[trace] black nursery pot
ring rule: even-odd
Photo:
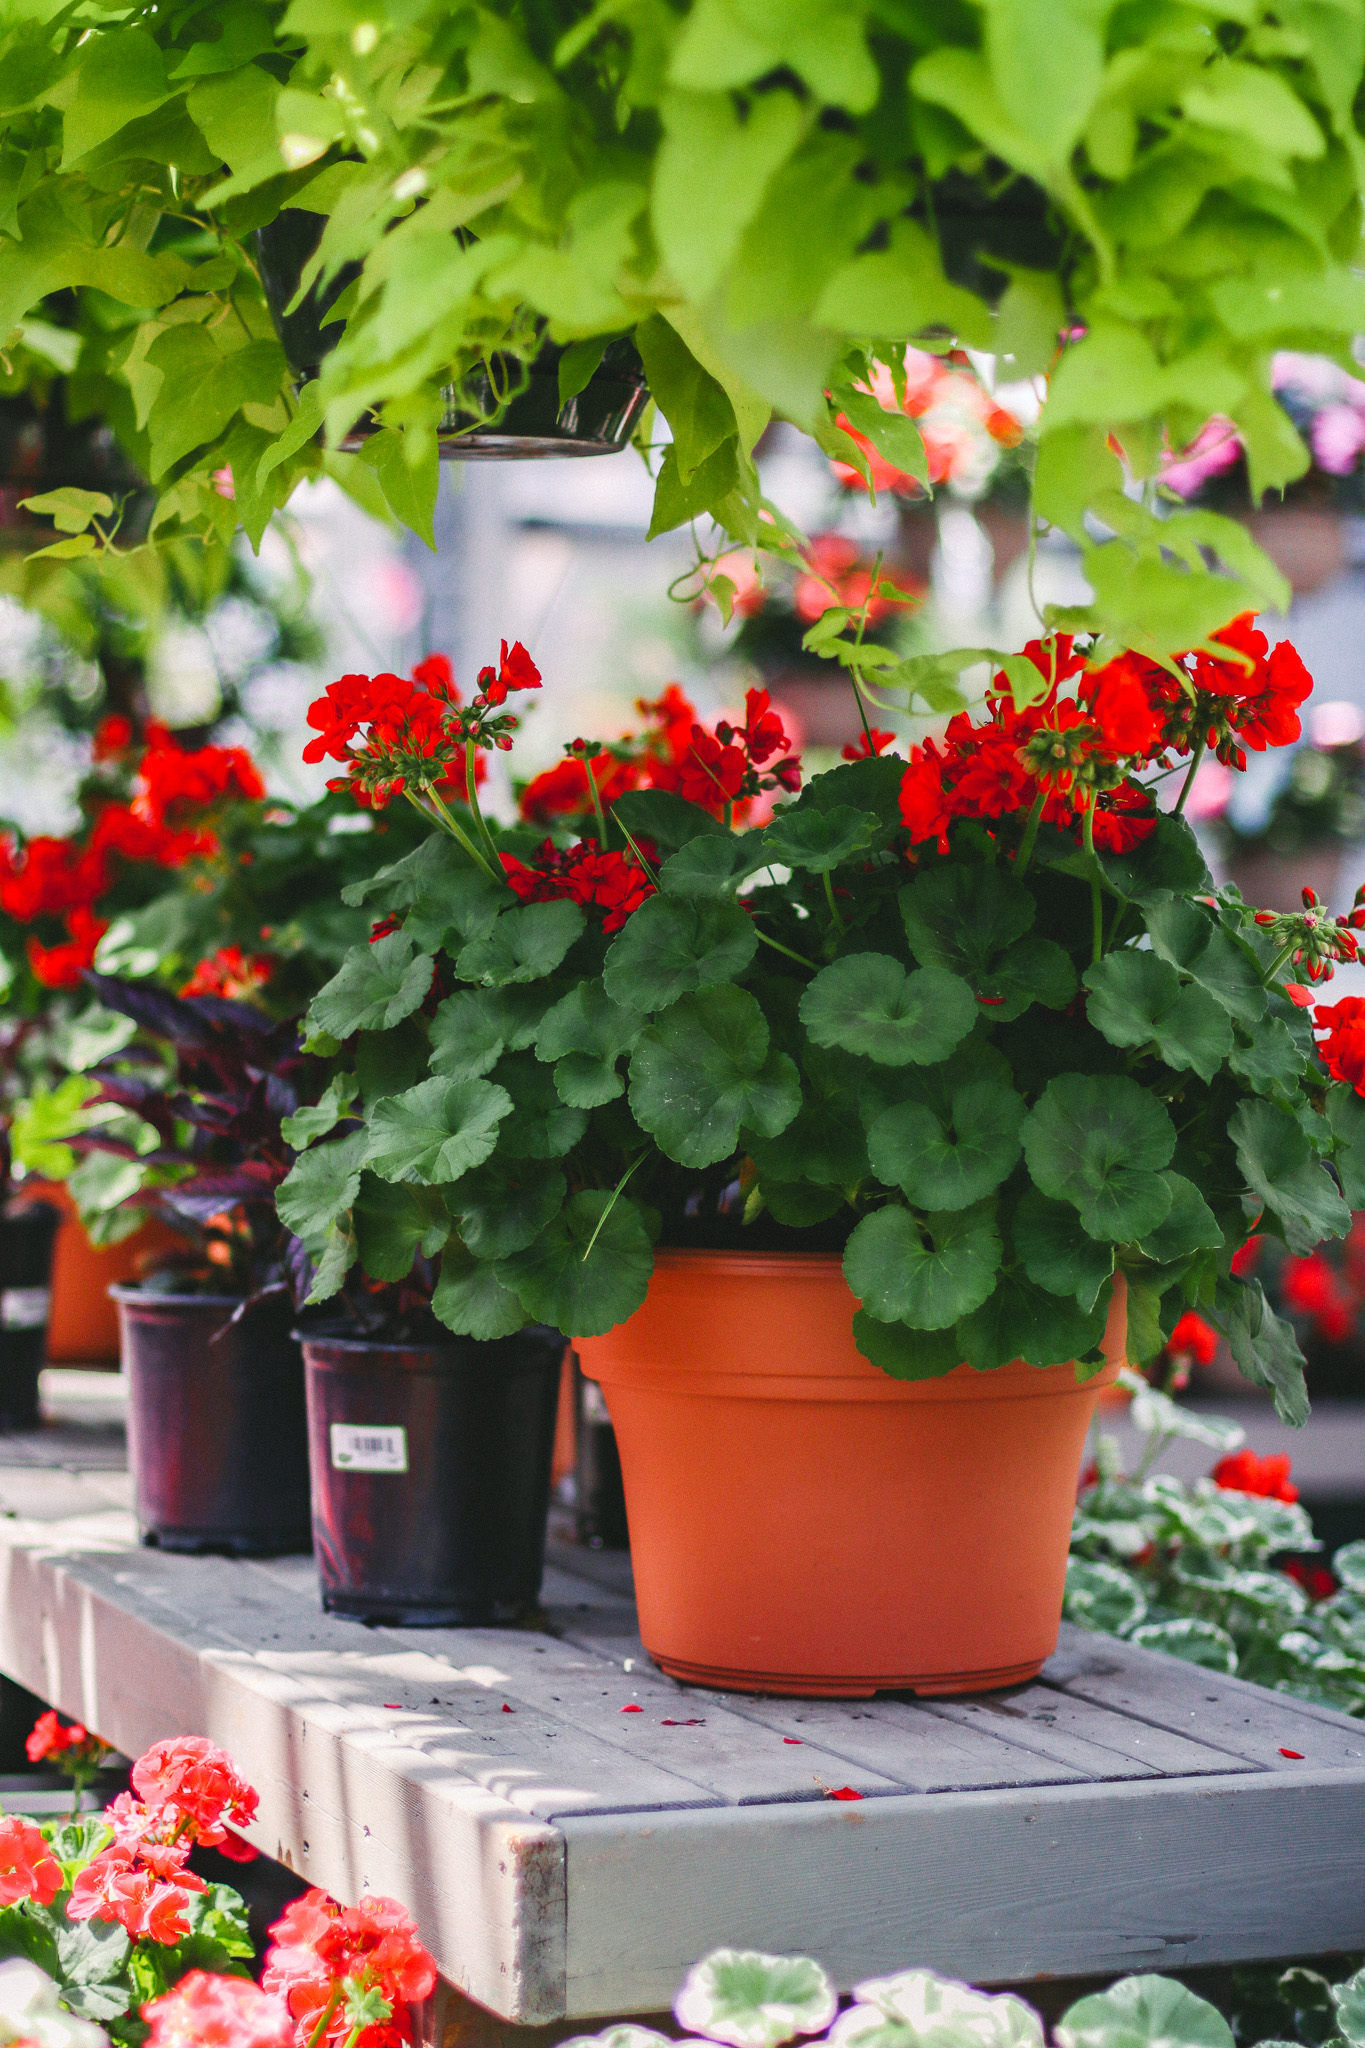
[[[63,1218],[60,1210],[53,1204],[39,1201],[10,1205],[0,1218],[0,1428],[32,1427],[39,1421],[38,1376],[44,1362],[50,1307],[51,1264],[56,1233]]]
[[[227,1296],[158,1294],[127,1285],[109,1289],[119,1308],[123,1367],[129,1384],[129,1450],[141,1542],[176,1551],[260,1555],[307,1551],[310,1547],[307,1433],[302,1355],[291,1330],[292,1310],[285,1297],[262,1299],[233,1324],[238,1299]]]
[[[324,1609],[361,1620],[415,1626],[467,1626],[514,1619],[536,1602],[541,1584],[559,1384],[565,1341],[558,1332],[535,1325],[511,1337],[485,1342],[456,1338],[433,1344],[400,1345],[304,1335],[315,1547]]]
[[[576,1531],[579,1542],[592,1548],[627,1551],[630,1542],[619,1452],[610,1415],[599,1384],[582,1374],[574,1354],[574,1380],[576,1435]]]
[[[443,387],[444,409],[437,427],[439,451],[444,459],[522,459],[615,453],[626,446],[649,397],[644,369],[633,343],[622,337],[610,342],[588,385],[561,407],[557,371],[562,348],[547,342],[531,363],[525,385],[499,409],[487,374],[479,370],[461,386]],[[263,288],[290,367],[303,381],[312,378],[340,335],[342,323],[327,323],[327,314],[360,271],[357,265],[346,265],[324,290],[315,284],[290,312],[304,268],[319,243],[324,224],[322,217],[291,207],[256,232],[257,256]],[[360,446],[377,425],[361,421],[342,445],[352,449]],[[509,363],[509,382],[520,382]]]

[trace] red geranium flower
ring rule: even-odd
[[[271,980],[276,964],[272,956],[265,954],[245,955],[240,946],[225,946],[199,962],[189,980],[181,986],[179,993],[186,997],[209,995],[235,1000],[248,1000]]]
[[[215,1975],[199,1969],[186,1974],[172,1989],[141,2007],[142,2017],[151,2027],[147,2048],[295,2048],[296,2028],[283,2000],[266,1992],[248,1978]]]
[[[523,644],[518,640],[509,648],[505,638],[501,641],[500,662],[497,670],[487,667],[480,671],[478,679],[479,689],[489,705],[497,706],[505,702],[509,692],[541,688],[542,676]]]
[[[1348,1083],[1358,1094],[1365,1095],[1365,998],[1347,996],[1333,1005],[1319,1005],[1313,1011],[1315,1030],[1320,1036],[1317,1050],[1331,1077]]]
[[[43,1907],[49,1906],[63,1887],[64,1880],[61,1868],[38,1827],[16,1816],[0,1817],[0,1906],[8,1907],[30,1898]]]
[[[64,919],[69,936],[67,941],[44,947],[36,938],[30,937],[26,943],[26,953],[35,979],[43,986],[54,989],[74,988],[80,986],[82,974],[92,966],[99,942],[108,928],[108,920],[98,919],[89,909],[77,908]]]
[[[841,758],[847,762],[883,755],[894,742],[896,735],[892,732],[871,728],[859,734],[857,742],[843,746]]]
[[[1168,1355],[1178,1357],[1191,1357],[1199,1366],[1211,1363],[1217,1352],[1218,1338],[1216,1331],[1203,1318],[1193,1311],[1186,1311],[1178,1320],[1164,1348]]]
[[[1226,1456],[1216,1464],[1211,1475],[1217,1487],[1278,1500],[1290,1504],[1298,1502],[1298,1489],[1290,1481],[1291,1460],[1287,1454],[1272,1454],[1261,1458],[1247,1447]]]
[[[740,794],[747,764],[744,749],[732,742],[727,743],[695,723],[692,729],[689,750],[680,765],[680,792],[684,799],[717,813]]]
[[[133,740],[133,725],[128,717],[117,714],[108,714],[98,723],[93,736],[93,756],[96,761],[103,761],[115,758],[127,751]]]

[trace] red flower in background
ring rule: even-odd
[[[295,2048],[296,2028],[284,2000],[267,1993],[248,1978],[215,1975],[196,1969],[182,1978],[171,1990],[141,2006],[142,2017],[151,2027],[147,2048]]]
[[[118,714],[109,714],[99,721],[93,736],[93,757],[97,762],[117,758],[129,749],[133,741],[134,731],[131,719]]]
[[[63,1888],[64,1880],[60,1865],[37,1827],[16,1816],[0,1817],[0,1906],[8,1907],[30,1898],[43,1907],[48,1906]]]
[[[1214,1360],[1218,1346],[1218,1334],[1203,1318],[1193,1311],[1186,1311],[1178,1320],[1164,1347],[1167,1355],[1191,1358],[1197,1365],[1208,1365]]]
[[[523,903],[564,899],[605,912],[602,928],[607,934],[620,929],[627,919],[656,890],[643,869],[630,858],[616,851],[601,852],[594,841],[583,841],[568,850],[560,850],[547,838],[532,866],[505,852],[499,856],[509,885]]]
[[[44,915],[58,916],[77,908],[88,908],[108,886],[109,871],[100,848],[78,846],[74,840],[38,835],[29,840],[20,853],[9,839],[0,841],[0,908],[20,922],[30,922]]]
[[[1298,1489],[1290,1481],[1291,1460],[1287,1454],[1272,1454],[1261,1458],[1247,1447],[1227,1455],[1215,1465],[1211,1476],[1218,1487],[1293,1504],[1299,1499]]]
[[[100,919],[86,908],[79,908],[66,915],[65,924],[69,935],[68,940],[44,947],[34,936],[26,940],[26,955],[35,978],[42,986],[56,990],[79,987],[83,973],[92,967],[99,942],[109,927],[109,921]]]
[[[178,991],[183,997],[211,995],[234,1000],[248,1000],[271,981],[276,963],[272,956],[265,954],[246,955],[238,945],[218,948],[214,954],[199,962],[190,978]]]
[[[1310,1317],[1318,1335],[1327,1342],[1340,1343],[1350,1336],[1356,1328],[1355,1303],[1333,1264],[1321,1251],[1306,1256],[1286,1258],[1280,1271],[1280,1288],[1283,1305],[1292,1312]]]
[[[893,732],[872,728],[861,733],[855,743],[847,744],[842,749],[841,758],[847,762],[883,755],[894,743],[896,736]]]

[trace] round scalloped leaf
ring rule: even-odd
[[[1307,1256],[1323,1238],[1344,1236],[1350,1228],[1351,1215],[1330,1175],[1295,1117],[1267,1101],[1243,1101],[1229,1120],[1228,1133],[1235,1145],[1237,1162],[1249,1186],[1278,1217],[1291,1253]]]
[[[1356,1540],[1336,1550],[1332,1559],[1332,1570],[1342,1586],[1352,1593],[1365,1597],[1365,1540]]]
[[[1010,1086],[988,1078],[966,1083],[953,1091],[949,1119],[943,1120],[926,1106],[908,1101],[888,1111],[872,1125],[867,1137],[868,1155],[873,1171],[884,1184],[900,1186],[918,1207],[937,1210],[963,1209],[983,1199],[1004,1181],[1020,1153],[1019,1130],[1026,1112],[1024,1101]]]
[[[364,1163],[384,1180],[432,1185],[457,1181],[466,1170],[484,1163],[499,1142],[499,1125],[512,1109],[512,1098],[504,1088],[482,1079],[454,1082],[437,1076],[399,1095],[382,1099],[371,1111]]]
[[[1017,1359],[1039,1368],[1081,1360],[1099,1344],[1105,1325],[1109,1297],[1104,1294],[1091,1311],[1083,1310],[1074,1296],[1064,1296],[1048,1291],[1018,1273],[1003,1272],[986,1302],[959,1320],[957,1334],[965,1359],[978,1370],[994,1370]]]
[[[1063,1610],[1064,1618],[1077,1625],[1111,1635],[1125,1634],[1145,1620],[1148,1604],[1134,1577],[1119,1566],[1073,1556],[1068,1559]],[[1140,1537],[1144,1546],[1151,1540],[1143,1529]]]
[[[305,1021],[306,1033],[323,1032],[342,1042],[357,1030],[386,1030],[415,1012],[430,990],[434,961],[431,954],[415,952],[413,940],[402,931],[387,934],[372,945],[353,946],[336,975],[316,994]]]
[[[996,960],[1033,925],[1037,907],[1029,891],[1013,874],[993,866],[953,862],[923,871],[899,892],[899,902],[910,948],[922,965],[945,967],[972,980],[987,972]]]
[[[352,1211],[358,1259],[369,1278],[393,1283],[407,1279],[418,1251],[433,1258],[445,1244],[451,1232],[451,1219],[438,1191],[404,1184],[388,1184],[369,1172],[362,1174],[360,1191]]]
[[[459,978],[491,987],[538,981],[554,972],[585,927],[583,910],[571,902],[560,900],[525,905],[502,913],[490,929],[464,944],[454,964]]]
[[[1156,1975],[1140,1975],[1122,1979],[1103,1992],[1085,1998],[1070,2007],[1054,2029],[1059,2048],[1234,2048],[1234,2036],[1227,2022],[1214,2006],[1173,1979]]]
[[[1114,1257],[1112,1247],[1077,1232],[1075,1211],[1070,1205],[1052,1200],[1034,1187],[1025,1188],[1009,1225],[1014,1246],[1029,1279],[1054,1294],[1073,1296],[1085,1310],[1092,1308],[1101,1288],[1113,1273]]]
[[[761,838],[764,861],[817,873],[828,873],[859,853],[865,853],[877,836],[880,824],[876,815],[844,804],[826,810],[787,808],[777,813]]]
[[[1365,2048],[1365,1970],[1361,1970],[1344,1982],[1332,1987],[1331,1996],[1336,2013],[1340,2034],[1356,2048]]]
[[[756,835],[740,836],[723,831],[720,835],[701,834],[692,839],[665,860],[659,870],[659,886],[665,894],[688,896],[728,895],[739,881],[764,864]]]
[[[626,1009],[612,1000],[599,981],[585,980],[576,986],[546,1013],[536,1039],[536,1056],[541,1061],[554,1062],[554,1083],[562,1102],[581,1110],[602,1106],[624,1093],[625,1080],[616,1070],[615,1060],[635,1044],[644,1020],[637,1011]],[[706,845],[721,843],[703,839],[696,843]]]
[[[1061,944],[1031,931],[1007,948],[990,967],[973,977],[990,1021],[1001,1023],[1014,1021],[1035,1002],[1049,1009],[1062,1009],[1070,1002],[1078,986],[1075,967]]]
[[[862,1219],[849,1238],[844,1257],[844,1277],[862,1305],[877,1319],[888,1323],[903,1322],[915,1330],[944,1330],[985,1301],[995,1284],[1002,1250],[990,1206],[929,1216],[920,1225],[908,1209],[893,1203]]]
[[[1171,1206],[1162,1222],[1141,1240],[1140,1249],[1144,1256],[1160,1264],[1171,1264],[1197,1250],[1221,1248],[1224,1234],[1208,1204],[1193,1183],[1182,1175],[1167,1170],[1164,1177],[1172,1194]]]
[[[653,2030],[633,2023],[623,2022],[608,2027],[598,2034],[575,2036],[560,2044],[560,2048],[675,2048],[673,2041]]]
[[[489,1073],[504,1052],[526,1049],[533,1043],[548,1003],[554,1000],[555,984],[536,986],[510,985],[506,987],[458,990],[439,1004],[432,1019],[430,1037],[430,1071],[455,1079],[474,1079]]]
[[[700,989],[733,981],[751,962],[759,941],[751,919],[730,899],[720,896],[685,898],[660,893],[649,898],[630,918],[606,955],[602,978],[607,995],[621,1006],[641,1011],[657,1011]]]
[[[442,1256],[441,1273],[431,1301],[434,1315],[456,1334],[487,1341],[514,1334],[530,1320],[517,1295],[503,1284],[498,1266],[475,1259],[462,1244],[452,1238]]]
[[[1130,1077],[1065,1074],[1052,1079],[1022,1126],[1023,1147],[1031,1178],[1043,1193],[1077,1208],[1083,1228],[1094,1238],[1120,1243],[1138,1240],[1160,1225],[1171,1207],[1172,1193],[1162,1174],[1174,1150],[1176,1133],[1164,1106]]]
[[[795,1119],[775,1139],[754,1139],[750,1149],[766,1191],[769,1181],[793,1184],[803,1181],[837,1189],[853,1187],[868,1173],[868,1154],[861,1126],[841,1099],[807,1098]]]
[[[1225,1675],[1235,1675],[1237,1668],[1237,1650],[1233,1638],[1215,1623],[1192,1617],[1181,1617],[1174,1620],[1146,1623],[1132,1631],[1128,1639],[1138,1646],[1163,1652]]]
[[[574,1196],[528,1248],[499,1262],[498,1278],[516,1293],[527,1313],[536,1321],[548,1323],[570,1337],[600,1335],[626,1319],[643,1303],[653,1268],[653,1248],[640,1212],[630,1200],[601,1190],[586,1190]]]
[[[362,1161],[369,1135],[363,1129],[315,1145],[300,1155],[276,1191],[276,1208],[285,1227],[301,1240],[315,1260],[319,1257],[334,1224],[353,1205],[359,1192]]]
[[[910,1970],[856,1985],[854,1995],[859,2005],[876,2009],[885,2017],[906,2024],[918,2040],[931,2034],[936,2044],[950,2040],[976,2044],[976,2048],[1042,2048],[1044,2033],[1041,2021],[1031,2007],[1012,1994],[992,1995],[926,1970]],[[859,2010],[855,2005],[844,2018]]]
[[[902,1323],[884,1323],[861,1308],[854,1314],[852,1326],[855,1343],[860,1353],[872,1364],[892,1378],[907,1380],[919,1380],[942,1377],[963,1363],[953,1330],[912,1330]]]
[[[772,1956],[761,1952],[723,1949],[714,1951],[690,1970],[674,2001],[674,2013],[681,2025],[731,2048],[774,2048],[803,2034],[815,2034],[828,2026],[838,2010],[838,1994],[829,1976],[817,1962],[804,1956]]]
[[[497,1081],[508,1090],[514,1106],[499,1135],[498,1152],[506,1160],[559,1158],[569,1151],[581,1138],[588,1124],[586,1109],[566,1104],[556,1088],[554,1073],[527,1054],[505,1057],[496,1071]]]
[[[971,990],[959,976],[934,966],[909,971],[890,955],[870,952],[849,955],[825,968],[806,989],[800,1001],[800,1018],[817,1044],[865,1056],[884,1065],[934,1064],[946,1058],[973,1028],[979,1011]]]
[[[1206,991],[1193,984],[1182,984],[1175,968],[1146,949],[1114,952],[1086,970],[1083,979],[1089,993],[1086,1008],[1087,1019],[1114,1045],[1132,1049],[1154,1043],[1164,1063],[1178,1069],[1191,1069],[1206,1081],[1211,1080],[1233,1050],[1232,1027],[1228,1014]]]
[[[747,990],[723,985],[681,999],[643,1032],[630,1063],[630,1108],[638,1123],[653,1135],[668,1157],[685,1166],[702,1167],[726,1159],[735,1151],[742,1125],[759,1137],[776,1137],[801,1109],[800,1074],[789,1056],[770,1050],[768,1025],[756,1000]]]
[[[474,1257],[483,1260],[499,1259],[525,1248],[548,1226],[564,1201],[566,1186],[564,1174],[550,1163],[505,1161],[499,1157],[465,1175],[447,1201],[448,1209],[458,1217],[461,1237]]]

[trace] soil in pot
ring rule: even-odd
[[[523,380],[514,361],[494,365],[508,378],[511,395],[502,404],[486,371],[476,371],[459,386],[442,387],[443,411],[436,427],[442,459],[521,459],[614,453],[626,447],[649,398],[640,356],[628,337],[609,342],[600,364],[583,390],[561,406],[558,373],[562,347],[547,343],[538,351]],[[322,217],[291,207],[256,232],[257,255],[263,288],[290,367],[305,381],[315,375],[341,333],[341,323],[327,320],[332,307],[359,274],[359,265],[345,265],[325,288],[315,284],[294,304],[303,271],[316,249],[325,224]],[[357,449],[378,424],[362,420],[342,446]]]
[[[62,1219],[60,1209],[50,1202],[10,1200],[0,1218],[0,1428],[34,1428],[39,1421],[38,1376],[44,1363],[51,1302],[52,1249]]]
[[[293,1312],[284,1293],[264,1296],[233,1320],[240,1301],[231,1296],[162,1292],[118,1285],[110,1290],[119,1307],[123,1366],[128,1382],[129,1451],[139,1531],[143,1543],[177,1551],[261,1555],[307,1551],[310,1547],[307,1439],[302,1356],[292,1329]]]
[[[425,1342],[380,1342],[303,1332],[313,1496],[313,1534],[324,1609],[366,1621],[418,1626],[467,1626],[514,1619],[536,1603],[541,1581],[564,1339],[558,1332],[537,1326],[489,1343],[451,1337]]]
[[[880,1373],[857,1353],[850,1326],[856,1305],[836,1257],[660,1250],[645,1306],[606,1337],[577,1340],[583,1371],[600,1382],[620,1445],[642,1637],[653,1659],[676,1678],[726,1689],[863,1698],[883,1688],[950,1695],[1027,1681],[1056,1646],[1078,1470],[1098,1388],[1118,1372],[1126,1329],[1126,1296],[1118,1289],[1105,1335],[1106,1369],[1082,1386],[1069,1365],[977,1372],[964,1365],[939,1380],[900,1382]]]

